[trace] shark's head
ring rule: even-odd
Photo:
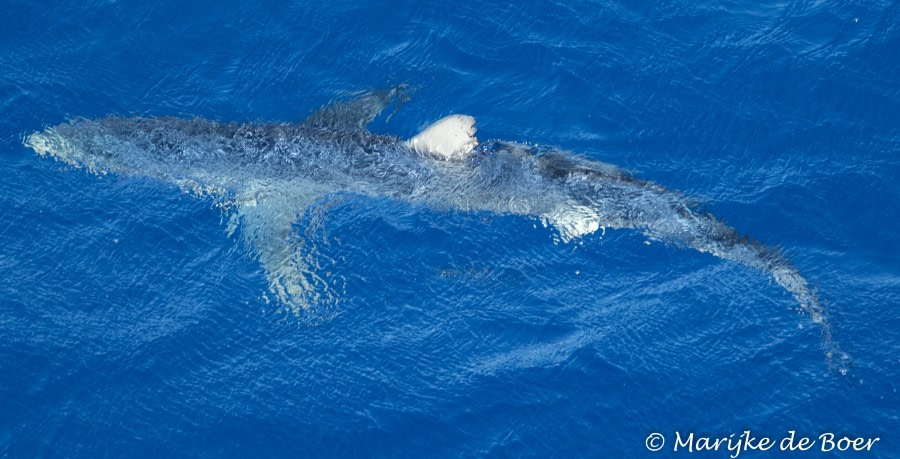
[[[472,116],[455,114],[443,118],[434,123],[406,142],[409,148],[420,153],[430,154],[446,160],[462,159],[469,155],[478,144],[477,140],[474,136],[476,131],[475,125],[476,121]]]
[[[25,139],[24,144],[27,147],[32,149],[41,156],[49,155],[51,151],[51,143],[47,135],[42,132],[37,132],[30,135]]]

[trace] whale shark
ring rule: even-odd
[[[309,228],[300,230],[295,225],[303,214],[345,193],[391,199],[429,208],[519,216],[534,219],[553,229],[560,242],[569,243],[597,231],[624,229],[640,231],[648,240],[696,250],[757,269],[791,294],[801,310],[821,329],[823,348],[830,366],[846,374],[850,359],[833,339],[827,311],[806,279],[780,251],[741,234],[682,195],[611,165],[557,148],[497,140],[478,144],[474,117],[458,114],[438,120],[408,140],[370,132],[366,127],[388,107],[408,99],[403,87],[363,93],[350,100],[330,102],[301,122],[221,122],[202,118],[111,116],[99,119],[77,118],[26,136],[23,143],[38,154],[99,175],[141,176],[172,183],[197,196],[211,198],[231,216],[227,226],[229,234],[237,232],[261,264],[274,302],[299,315],[313,315],[317,305],[338,294],[318,265],[316,250],[306,237],[322,219],[310,218]]]

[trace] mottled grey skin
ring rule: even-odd
[[[843,373],[850,361],[833,340],[825,311],[801,274],[781,253],[738,233],[714,217],[689,204],[680,194],[635,177],[615,167],[554,149],[541,149],[513,143],[490,142],[463,159],[450,161],[410,150],[401,139],[367,132],[365,125],[400,94],[396,91],[365,95],[355,101],[328,106],[302,123],[221,123],[203,119],[110,117],[98,120],[78,119],[29,136],[25,143],[39,153],[97,173],[154,177],[216,199],[224,206],[235,209],[244,238],[260,258],[276,301],[303,315],[320,303],[334,300],[331,284],[317,273],[313,255],[293,226],[304,210],[334,194],[350,193],[389,198],[436,208],[524,215],[556,227],[561,241],[568,241],[605,228],[637,228],[650,239],[688,247],[751,266],[767,274],[792,295],[810,318],[821,326],[827,360]]]

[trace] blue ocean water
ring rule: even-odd
[[[827,453],[834,456],[899,457],[900,304],[900,206],[900,8],[896,2],[529,2],[494,6],[476,2],[94,2],[48,5],[9,0],[0,9],[0,372],[0,453],[5,456],[479,456],[594,457],[690,456],[671,447],[676,432],[725,438],[749,429],[756,436],[821,435],[880,438],[870,453]],[[317,244],[321,266],[343,282],[331,319],[312,325],[265,301],[266,279],[254,256],[226,230],[227,215],[208,201],[150,179],[91,175],[40,157],[22,145],[25,135],[76,117],[175,115],[223,120],[299,121],[330,100],[399,84],[413,87],[412,97],[391,116],[376,119],[370,130],[406,138],[450,112],[476,116],[480,138],[554,145],[632,170],[636,176],[682,192],[743,233],[781,250],[815,286],[828,311],[834,339],[853,357],[849,375],[829,371],[818,326],[799,312],[790,295],[758,271],[699,252],[647,241],[639,231],[606,231],[564,244],[540,223],[523,217],[446,212],[366,197],[347,198],[324,211],[322,232],[309,236]],[[659,453],[649,453],[644,440],[656,431],[668,442]]]

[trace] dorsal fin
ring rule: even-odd
[[[430,154],[446,160],[461,159],[469,155],[478,144],[475,134],[475,119],[470,115],[454,114],[445,117],[435,122],[410,139],[406,143],[409,148],[420,153]]]
[[[308,117],[303,123],[308,126],[338,130],[355,131],[364,129],[368,123],[375,119],[384,109],[394,102],[403,103],[409,99],[406,85],[401,85],[389,90],[380,90],[363,93],[354,99],[343,101],[332,101]]]

